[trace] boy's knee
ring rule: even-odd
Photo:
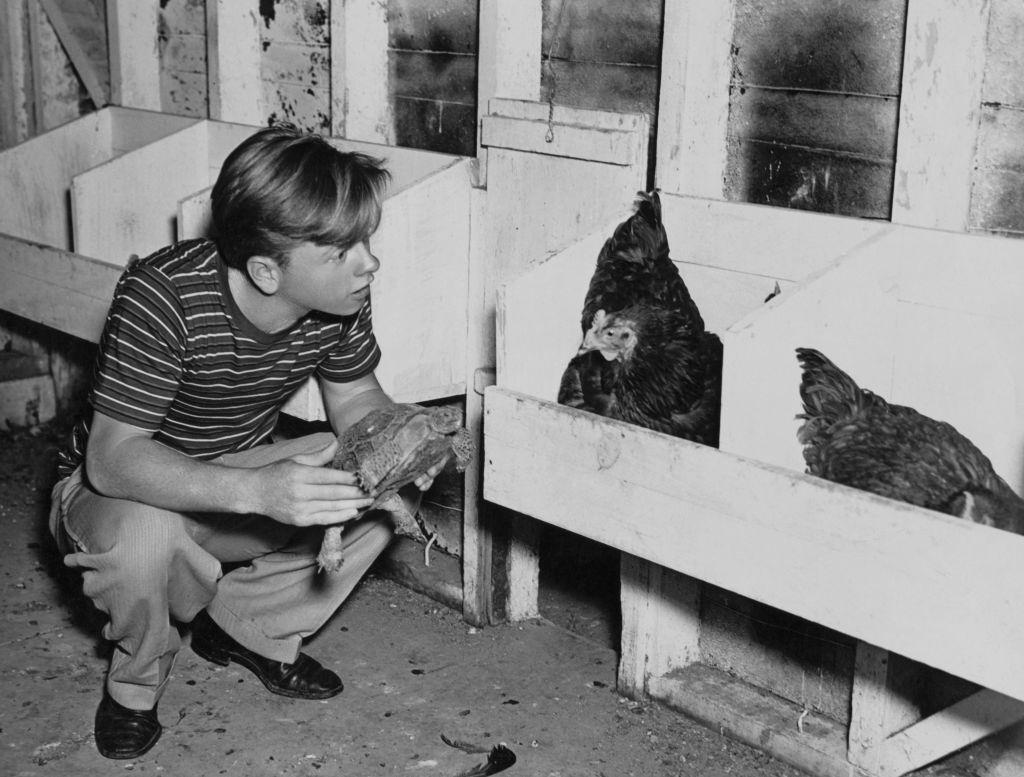
[[[94,533],[103,537],[102,548],[89,547],[93,543],[86,541],[85,555],[97,554],[105,557],[104,566],[119,570],[122,575],[140,581],[154,575],[166,578],[166,571],[181,548],[184,533],[180,518],[172,513],[139,504],[131,513],[111,514],[102,531]]]

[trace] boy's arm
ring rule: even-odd
[[[319,382],[326,413],[335,433],[339,434],[373,410],[393,404],[393,400],[384,392],[373,372],[350,382],[333,382],[321,378]],[[434,480],[444,467],[444,462],[432,467],[413,481],[419,489],[424,491],[430,488]]]
[[[153,440],[150,433],[96,411],[91,427],[86,454],[86,471],[91,485],[101,494],[115,498],[129,499],[176,512],[218,512],[262,514],[283,523],[300,526],[336,524],[356,517],[373,502],[357,485],[353,474],[323,466],[332,460],[337,446],[334,442],[321,451],[255,468],[236,468],[191,458]]]

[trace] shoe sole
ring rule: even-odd
[[[232,661],[246,668],[258,678],[267,690],[277,695],[293,698],[311,700],[322,700],[331,698],[338,695],[344,690],[343,686],[335,691],[326,691],[319,694],[298,692],[285,689],[273,685],[263,676],[258,667],[244,656],[229,650],[212,650],[194,643],[190,646],[196,654],[208,661],[225,667]]]
[[[106,750],[97,743],[96,746],[100,755],[106,758],[114,760],[129,760],[137,758],[143,755],[153,748],[160,738],[162,733],[162,728],[156,734],[151,741],[137,751],[133,751],[129,753],[120,753]]]

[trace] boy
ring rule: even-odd
[[[371,410],[390,403],[373,374],[380,356],[371,325],[369,288],[380,265],[366,244],[379,222],[388,173],[377,159],[336,150],[322,138],[279,125],[256,132],[228,156],[212,192],[214,240],[193,240],[173,245],[129,266],[118,284],[101,341],[90,397],[92,424],[80,424],[61,466],[50,523],[67,565],[82,571],[83,590],[109,618],[103,635],[116,644],[95,722],[96,747],[106,758],[131,759],[148,751],[162,734],[156,708],[181,642],[175,623],[192,623],[192,650],[222,666],[232,660],[252,671],[271,692],[295,698],[324,699],[342,692],[341,678],[299,650],[302,640],[317,631],[336,610],[392,537],[391,524],[377,512],[363,515],[372,500],[358,488],[354,474],[329,468],[338,443],[328,432],[272,444],[269,439],[282,404],[312,373],[317,376],[332,429],[341,431]],[[345,565],[339,573],[318,574],[315,560],[325,525],[345,522]],[[422,490],[429,487],[441,466],[426,471],[415,483]],[[222,561],[233,565],[222,577]]]

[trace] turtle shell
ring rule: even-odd
[[[462,426],[463,418],[460,409],[451,406],[433,407],[404,403],[379,408],[348,428],[339,438],[339,448],[332,466],[356,473],[362,489],[379,498],[410,482],[439,461],[453,454],[457,468],[464,469],[471,456],[472,448],[469,434]]]

